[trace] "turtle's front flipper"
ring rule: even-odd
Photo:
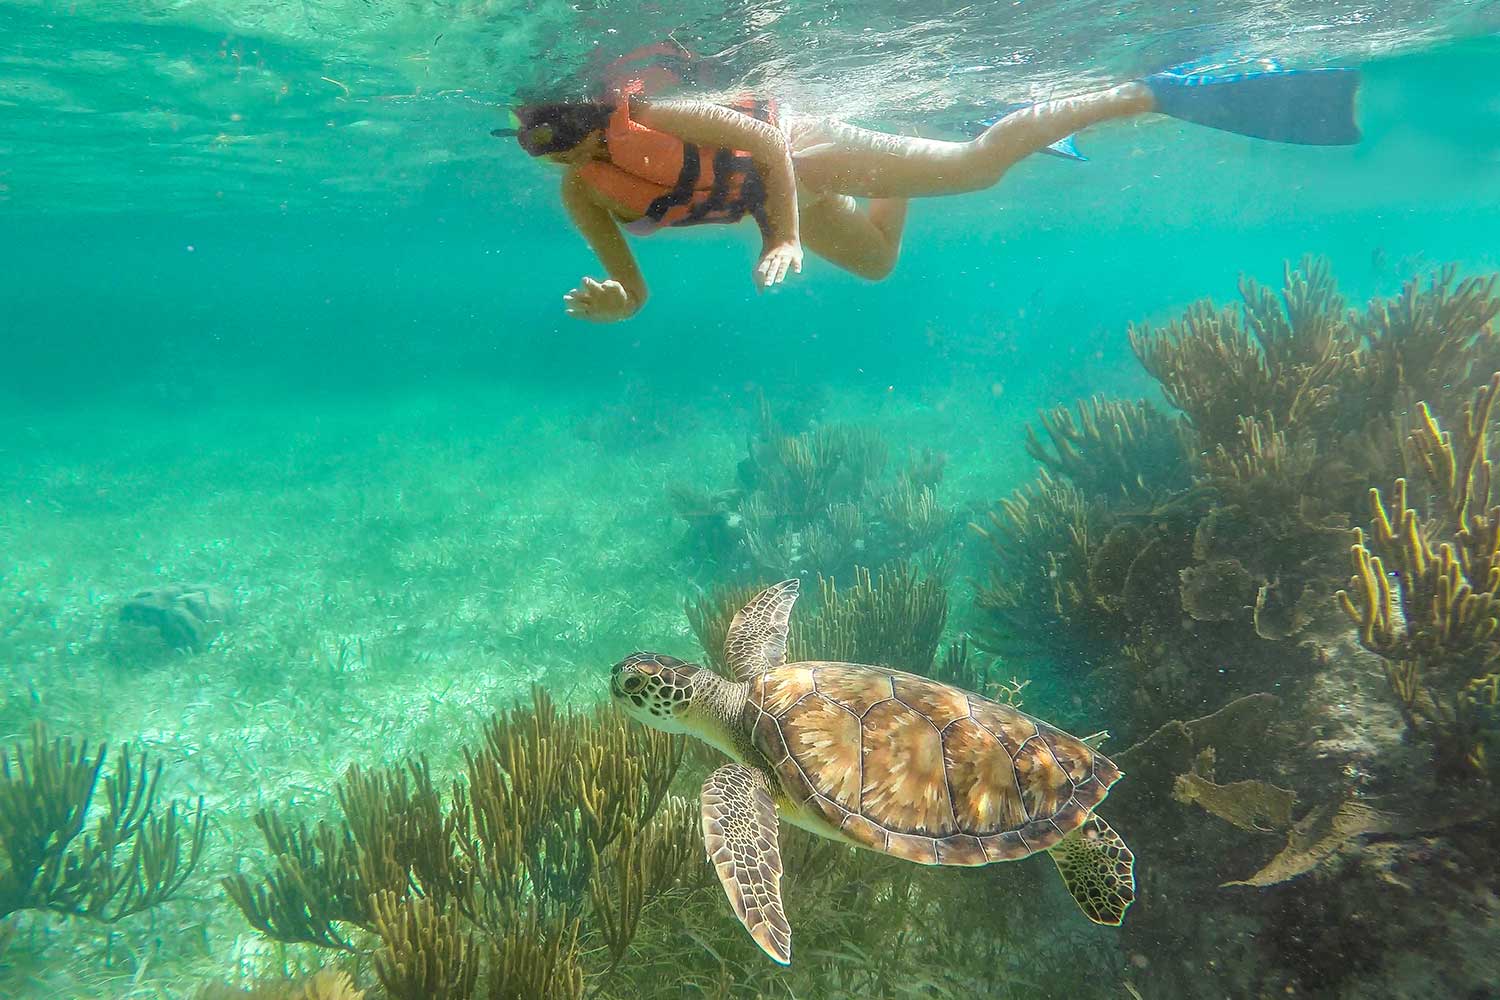
[[[769,780],[763,773],[739,763],[729,763],[713,771],[703,786],[701,800],[702,824],[708,859],[714,864],[734,912],[763,950],[776,961],[786,966],[790,963],[790,927],[783,910],[780,887],[783,871],[778,841],[778,820]]]
[[[789,579],[761,591],[748,604],[735,614],[729,626],[725,642],[725,656],[736,680],[746,681],[782,665],[785,661],[790,613],[799,593],[799,580]]]
[[[1133,854],[1116,832],[1096,814],[1049,851],[1068,889],[1086,916],[1096,923],[1115,926],[1121,924],[1125,912],[1134,900]]]

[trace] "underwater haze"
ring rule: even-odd
[[[1486,2],[934,2],[284,0],[0,1],[0,998],[955,998],[1490,997],[1500,995],[1500,486],[1490,484],[1500,379],[1500,5]],[[605,325],[568,316],[563,295],[605,271],[562,206],[562,169],[501,136],[512,106],[583,97],[610,60],[665,41],[713,70],[670,96],[718,102],[749,94],[898,136],[964,140],[1008,108],[1106,88],[1201,59],[1212,71],[1357,68],[1359,141],[1335,146],[1272,142],[1152,113],[1105,122],[1076,137],[1083,160],[1031,154],[985,191],[913,200],[894,270],[870,282],[812,255],[778,287],[756,290],[757,231],[744,221],[627,238],[651,292],[639,314]],[[747,932],[705,854],[699,794],[724,753],[633,719],[610,666],[643,649],[745,677],[724,636],[757,590],[797,578],[786,658],[918,673],[1036,728],[976,782],[974,799],[1058,828],[1057,875],[1043,843],[982,866],[913,865],[911,853],[815,836],[783,795],[778,865],[792,964]],[[854,744],[798,758],[796,709],[750,711],[746,740],[775,718],[779,751],[745,751],[774,785],[787,759],[838,814],[928,835],[936,861],[967,836],[951,724],[916,709],[889,749],[910,768],[884,780],[862,711],[826,699],[853,722]],[[1135,856],[1123,921],[1099,920],[1062,852],[1090,835],[1093,805]],[[910,818],[929,799],[949,810],[930,830]],[[1050,739],[1040,775],[1022,762]]]

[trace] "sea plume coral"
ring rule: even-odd
[[[1098,396],[1076,402],[1077,415],[1063,405],[1039,413],[1045,441],[1030,424],[1026,427],[1026,452],[1056,476],[1065,478],[1087,495],[1114,502],[1140,504],[1190,485],[1192,439],[1183,419],[1167,416],[1145,401],[1120,401]]]
[[[1500,389],[1499,371],[1466,404],[1456,433],[1445,431],[1425,403],[1418,406],[1418,421],[1408,440],[1408,451],[1434,498],[1430,514],[1418,515],[1407,478],[1396,479],[1389,506],[1378,490],[1370,490],[1372,525],[1368,541],[1361,531],[1350,551],[1355,569],[1347,590],[1338,593],[1344,611],[1356,625],[1362,645],[1386,659],[1388,678],[1410,731],[1432,743],[1439,766],[1449,772],[1488,774],[1490,749],[1496,737],[1495,691],[1500,687],[1500,506],[1495,505],[1487,435]]]
[[[1308,257],[1296,268],[1286,264],[1279,296],[1250,278],[1240,279],[1241,306],[1220,309],[1207,300],[1192,305],[1182,317],[1156,329],[1133,325],[1129,332],[1130,343],[1147,371],[1160,383],[1166,396],[1191,422],[1201,446],[1209,450],[1235,442],[1241,418],[1252,417],[1285,428],[1307,428],[1310,433],[1325,432],[1343,417],[1339,390],[1362,371],[1359,357],[1363,339],[1335,286],[1327,260]]]
[[[628,723],[608,708],[586,713],[561,709],[539,688],[528,705],[497,714],[486,729],[481,745],[465,751],[465,773],[445,798],[436,788],[425,759],[386,769],[351,768],[338,790],[342,820],[310,828],[265,810],[256,817],[274,859],[270,870],[258,881],[241,874],[224,880],[224,888],[252,925],[272,938],[351,950],[376,939],[374,970],[388,994],[401,1000],[435,997],[463,1000],[482,988],[495,997],[577,998],[583,994],[584,948],[602,940],[613,954],[624,954],[646,896],[663,891],[690,855],[682,845],[660,843],[663,837],[685,838],[683,823],[653,823],[682,758],[682,740]]]
[[[42,910],[112,923],[159,905],[180,891],[201,859],[206,829],[202,800],[191,806],[169,803],[161,810],[159,798],[162,764],[144,752],[134,753],[129,745],[121,747],[112,769],[104,775],[108,748],[62,737],[53,739],[39,722],[28,740],[0,750],[0,878],[0,919],[21,910]],[[95,801],[103,773],[103,803]]]
[[[820,424],[796,433],[785,432],[763,404],[759,431],[749,442],[733,487],[715,491],[680,483],[669,488],[669,499],[689,530],[685,543],[689,556],[717,568],[716,577],[750,580],[813,574],[852,582],[856,567],[914,558],[936,561],[958,522],[937,496],[945,459],[939,452],[913,452],[892,472],[889,445],[883,436],[872,427],[834,423]]]

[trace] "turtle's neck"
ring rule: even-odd
[[[693,692],[690,708],[684,722],[691,733],[737,760],[748,763],[745,757],[753,753],[747,733],[742,732],[741,718],[743,709],[749,694],[749,685],[726,679],[709,669],[701,668],[692,676]]]

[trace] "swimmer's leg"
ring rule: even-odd
[[[972,141],[963,143],[889,135],[831,121],[806,132],[811,141],[805,149],[792,151],[799,188],[874,198],[904,198],[956,194],[988,188],[1019,160],[1090,125],[1153,111],[1155,104],[1150,89],[1142,83],[1129,83],[1100,92],[1038,103],[1009,114]]]
[[[1003,164],[1001,171],[1023,158],[1090,126],[1111,120],[1145,114],[1156,109],[1156,101],[1149,87],[1138,81],[1094,93],[1047,101],[1021,108],[1004,117],[968,144],[977,148],[971,156],[986,165]]]
[[[905,199],[880,199],[871,202],[867,212],[861,211],[851,197],[831,195],[799,209],[800,236],[806,249],[845,270],[870,280],[880,281],[890,273],[898,259],[908,204]]]

